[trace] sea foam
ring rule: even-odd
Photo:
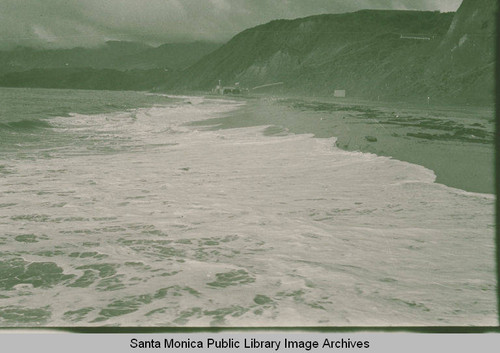
[[[3,206],[0,221],[4,272],[17,276],[19,283],[0,282],[2,301],[0,320],[3,326],[32,325],[174,325],[297,326],[316,325],[495,325],[494,218],[494,199],[489,195],[466,193],[435,183],[434,173],[420,166],[366,153],[342,151],[335,146],[335,139],[318,139],[308,135],[263,136],[264,127],[215,130],[189,126],[190,122],[232,113],[244,102],[185,97],[185,102],[117,113],[51,118],[51,125],[60,133],[72,137],[69,146],[52,151],[49,157],[29,160],[11,158],[8,163],[13,172],[3,176],[0,193]]]

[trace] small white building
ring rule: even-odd
[[[334,90],[334,97],[345,98],[346,96],[346,91],[344,90]]]
[[[213,90],[212,88],[212,93],[217,94],[223,95],[226,94],[240,94],[242,91],[239,86],[239,82],[235,83],[235,85],[233,86],[222,86],[221,84],[221,80],[219,80],[217,85]]]

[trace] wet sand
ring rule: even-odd
[[[473,107],[451,107],[421,106],[398,103],[363,102],[352,100],[321,101],[290,98],[261,98],[248,98],[248,104],[238,112],[229,114],[225,117],[196,123],[198,125],[212,125],[211,129],[219,129],[267,125],[266,134],[311,133],[320,138],[337,137],[337,146],[345,150],[367,152],[389,157],[423,166],[434,171],[436,175],[436,182],[467,191],[494,194],[494,113],[492,109]]]

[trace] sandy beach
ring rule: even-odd
[[[350,151],[368,152],[420,165],[432,170],[436,176],[436,182],[467,191],[494,194],[494,113],[492,108],[476,107],[461,107],[406,104],[402,103],[362,102],[354,100],[323,100],[284,98],[255,97],[238,113],[222,118],[194,123],[198,125],[212,125],[211,129],[218,129],[267,125],[266,135],[295,133],[293,134],[310,133],[319,138],[337,137],[337,147]]]

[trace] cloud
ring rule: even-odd
[[[381,8],[453,11],[457,9],[462,0],[43,0],[0,0],[0,46],[5,47],[20,45],[59,47],[90,46],[97,45],[109,39],[141,41],[153,44],[172,42],[200,40],[225,41],[244,29],[279,18],[294,18],[323,13],[335,13],[353,11],[365,8]]]

